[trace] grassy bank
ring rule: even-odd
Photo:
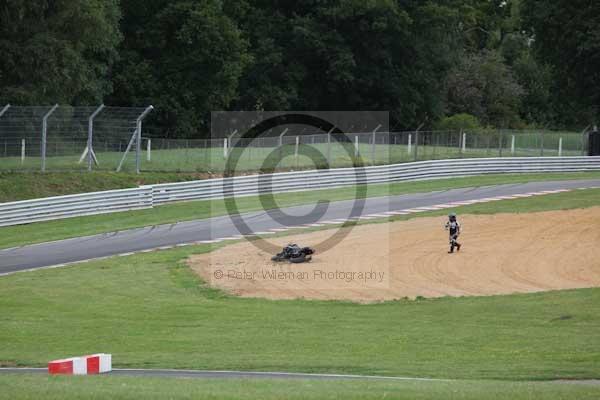
[[[0,375],[0,384],[3,388],[0,399],[80,399],[98,398],[123,399],[141,398],[146,399],[189,399],[193,398],[214,399],[300,399],[304,400],[319,399],[414,399],[429,400],[433,399],[478,400],[483,398],[493,400],[514,400],[542,398],[547,400],[570,399],[596,399],[600,394],[600,387],[575,384],[476,381],[430,382],[349,381],[263,380],[221,379],[201,379],[145,378],[106,376],[84,377],[52,377],[36,375]]]
[[[149,184],[184,181],[207,178],[207,174],[155,173],[146,173],[139,175],[128,173],[102,172],[96,171],[92,173],[82,172],[42,173],[37,172],[29,173],[16,173],[0,172],[0,203],[37,198],[98,191],[120,189],[136,187],[140,185]]]
[[[18,226],[0,228],[0,249],[14,246],[95,234],[151,225],[171,223],[179,221],[207,218],[226,214],[227,210],[222,200],[198,201],[165,205],[151,209],[75,218]],[[424,192],[469,187],[538,181],[600,178],[600,171],[591,173],[495,175],[427,181],[372,185],[367,187],[367,196],[372,197]],[[280,207],[314,203],[324,198],[330,201],[352,199],[356,197],[356,187],[334,189],[293,193],[275,194],[275,200]],[[240,197],[236,202],[240,212],[262,210],[261,197]]]

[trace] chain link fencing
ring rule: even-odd
[[[251,139],[239,137],[237,132],[219,138],[203,139],[167,139],[142,135],[142,120],[153,107],[90,107],[47,106],[43,107],[0,107],[0,171],[38,170],[59,171],[92,169],[97,170],[195,172],[219,174],[224,171],[229,157],[236,156],[237,170],[246,172],[349,167],[356,164],[357,158],[364,165],[378,165],[437,159],[503,157],[576,156],[587,155],[588,141],[587,132],[536,130],[419,131],[400,132],[314,133],[302,131],[287,130]],[[316,158],[303,155],[302,146],[309,147],[321,155]]]
[[[261,137],[253,139],[230,137],[215,139],[179,139],[143,138],[144,155],[142,159],[142,171],[169,171],[223,173],[228,157],[236,156],[238,171],[302,170],[300,169],[350,167],[354,164],[353,154],[365,165],[378,165],[438,159],[505,157],[576,156],[587,155],[587,133],[562,131],[542,131],[487,130],[483,131],[447,131],[371,132],[336,134],[327,133],[294,135],[288,132],[283,136]],[[298,150],[302,146],[311,146],[321,154],[320,162],[305,156]],[[270,158],[270,164],[264,164]]]
[[[141,130],[141,117],[148,112],[149,107],[108,107],[102,106],[82,107],[57,106],[31,107],[4,106],[0,111],[0,170],[26,170],[56,171],[93,169],[114,170],[118,169],[131,171],[136,169],[135,138],[139,126]]]

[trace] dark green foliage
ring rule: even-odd
[[[600,48],[600,2],[585,0],[523,0],[522,11],[524,26],[534,39],[533,46],[537,58],[552,67],[554,81],[552,99],[559,118],[566,123],[575,124],[579,121],[598,119],[600,115]]]
[[[109,71],[117,55],[116,47],[122,36],[118,26],[121,13],[117,0],[68,0],[46,1],[22,0],[2,0],[0,4],[0,104],[9,103],[25,105],[36,105],[56,103],[80,104],[99,103],[113,89]]]
[[[591,124],[600,111],[600,3],[583,0],[309,0],[294,2],[282,0],[114,0],[64,1],[0,0],[0,102],[24,105],[59,103],[81,104],[154,105],[156,109],[145,123],[145,133],[163,137],[203,138],[210,133],[210,112],[220,110],[389,110],[391,129],[433,128],[445,116],[460,113],[474,114],[483,124],[501,128],[534,125],[575,128]]]

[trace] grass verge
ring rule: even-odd
[[[99,398],[122,399],[140,398],[147,399],[190,399],[194,398],[213,399],[320,399],[419,399],[423,400],[436,399],[484,399],[498,400],[505,399],[515,400],[541,398],[552,400],[571,398],[584,399],[596,399],[600,394],[600,387],[577,384],[471,381],[437,382],[387,381],[287,380],[204,379],[146,378],[108,376],[70,377],[51,377],[40,375],[0,375],[0,384],[3,388],[0,398],[13,399],[78,399]]]
[[[366,305],[343,302],[307,301],[273,301],[232,297],[207,286],[181,261],[193,253],[211,251],[208,245],[97,261],[64,268],[16,274],[0,278],[0,343],[0,364],[7,366],[41,366],[51,359],[96,352],[112,352],[115,366],[122,367],[264,370],[368,374],[465,379],[542,380],[600,378],[600,289],[587,289],[504,296],[402,300]],[[512,200],[480,205],[479,213],[502,211],[501,203],[509,204],[512,211],[531,211],[600,204],[598,189],[552,195],[542,198]]]
[[[181,221],[207,218],[227,214],[225,203],[221,200],[211,200],[169,204],[150,209],[74,218],[24,225],[0,228],[0,248],[5,248],[22,245],[114,231],[159,224],[171,223]],[[600,178],[600,171],[591,173],[545,174],[495,175],[415,182],[411,182],[375,185],[368,185],[367,196],[371,197],[395,195],[453,189],[457,188],[539,181],[577,179],[589,179]],[[313,203],[324,198],[331,201],[354,199],[356,191],[355,186],[346,188],[279,194],[274,195],[277,204],[282,207]],[[236,202],[240,212],[264,210],[260,196],[239,198]]]
[[[0,172],[0,203],[37,198],[118,189],[131,188],[146,184],[186,181],[197,179],[205,179],[208,174],[154,173],[144,173],[140,175],[129,173],[121,173],[96,171],[92,173],[82,172],[42,173],[16,173]]]

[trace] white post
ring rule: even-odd
[[[408,154],[411,154],[412,152],[412,134],[409,134],[408,137],[408,146],[407,150]]]
[[[25,160],[26,148],[26,141],[27,140],[23,139],[21,141],[21,165],[23,165]]]
[[[512,135],[511,140],[511,155],[514,155],[515,151],[515,135]]]
[[[224,138],[223,147],[223,156],[225,160],[227,158],[228,150],[228,139],[226,138]]]
[[[295,158],[298,158],[299,139],[299,136],[296,136],[295,141]]]
[[[359,153],[359,139],[358,135],[355,135],[354,145],[355,149],[355,157],[358,157]]]
[[[561,136],[559,139],[559,143],[558,156],[561,157],[562,155],[562,149],[563,139]]]
[[[464,132],[462,136],[462,153],[465,153],[466,151],[466,132]]]
[[[150,162],[151,160],[151,139],[147,139],[147,161]]]

